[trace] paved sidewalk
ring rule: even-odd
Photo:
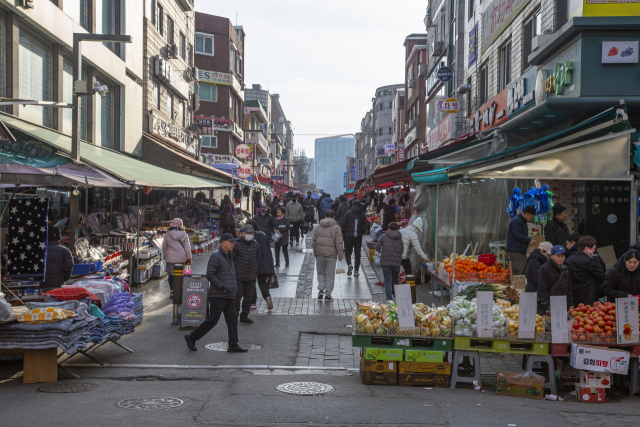
[[[250,314],[261,315],[321,315],[344,316],[351,316],[354,308],[357,306],[357,302],[363,300],[337,298],[330,302],[326,302],[315,298],[273,298],[274,308],[270,311],[267,310],[267,305],[265,300],[258,298],[257,309],[252,310]]]
[[[297,366],[339,367],[350,368],[359,368],[359,349],[351,346],[351,337],[342,335],[328,335],[301,333],[298,353],[295,364]]]

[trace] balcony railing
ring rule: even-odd
[[[267,142],[265,138],[260,130],[246,130],[245,132],[246,136],[245,141],[246,144],[254,144],[258,147],[258,151],[264,154],[268,152],[268,147]]]

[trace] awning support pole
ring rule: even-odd
[[[453,289],[455,279],[456,271],[455,269],[456,265],[456,252],[457,248],[456,244],[457,238],[458,214],[459,189],[460,185],[459,181],[456,182],[455,205],[454,228],[453,254],[453,267],[451,281],[451,289]],[[442,302],[442,292],[441,294],[441,304]]]
[[[637,243],[637,238],[638,232],[637,228],[638,222],[638,218],[637,214],[638,210],[638,183],[634,178],[631,182],[631,195],[630,193],[631,201],[630,206],[631,204],[630,239],[630,245]]]

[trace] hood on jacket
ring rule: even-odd
[[[418,231],[422,232],[423,230],[423,223],[422,218],[419,217],[415,219],[411,225],[415,227]]]
[[[182,237],[185,232],[181,230],[175,229],[171,230],[170,230],[166,233],[165,238],[169,237],[173,240],[177,240],[177,241],[181,240]]]
[[[338,225],[338,223],[335,219],[331,218],[323,218],[319,223],[320,226],[326,227],[330,227],[336,225]]]
[[[332,203],[335,201],[329,197],[325,197],[323,200],[323,202],[326,201],[330,203]]]
[[[353,212],[355,214],[359,214],[364,213],[364,208],[362,206],[358,206],[356,207],[352,207],[351,212]]]
[[[401,239],[402,237],[400,231],[396,230],[389,230],[384,234],[389,238],[395,240]]]

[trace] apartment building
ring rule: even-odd
[[[426,146],[426,117],[425,104],[426,83],[425,79],[420,78],[421,65],[426,65],[427,51],[427,34],[412,34],[406,37],[404,42],[405,52],[405,100],[406,104],[405,109],[405,158],[411,158],[416,156],[422,152]]]
[[[393,139],[392,141],[393,127],[392,104],[397,92],[404,89],[404,84],[400,85],[389,85],[377,88],[373,99],[374,129],[376,140],[375,146],[376,154],[376,166],[385,166],[392,163],[392,158],[395,154],[395,147]]]
[[[403,161],[405,158],[404,142],[405,134],[404,130],[405,128],[405,94],[404,89],[397,91],[392,102],[392,135],[391,139],[395,146],[395,153],[393,156],[393,163]]]

